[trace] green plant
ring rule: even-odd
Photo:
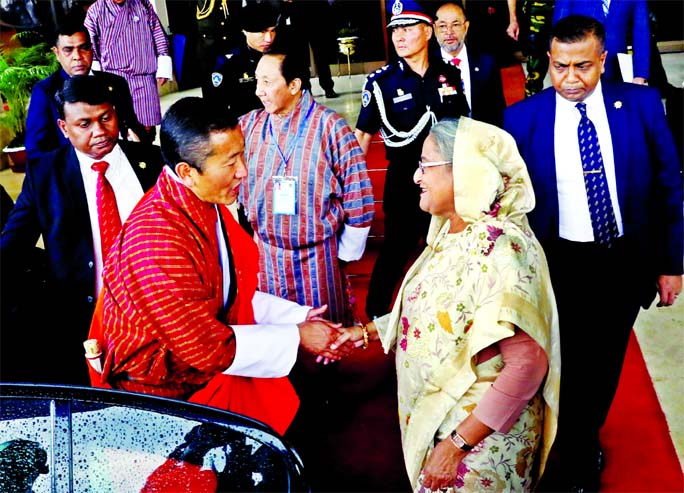
[[[5,111],[0,112],[0,124],[10,130],[15,136],[15,140],[23,140],[25,129],[28,105],[32,89],[35,83],[45,78],[58,69],[60,64],[46,43],[39,43],[29,46],[22,46],[8,49],[4,47],[0,50],[0,94],[5,103]],[[35,37],[22,33],[11,38],[24,43]]]

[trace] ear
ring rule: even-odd
[[[302,82],[300,78],[295,78],[290,82],[289,86],[289,90],[292,95],[294,95],[300,92],[302,86]]]
[[[600,55],[601,69],[601,70],[602,75],[605,71],[605,62],[608,52],[607,50],[604,50],[602,54]]]
[[[198,171],[194,168],[187,162],[179,162],[175,167],[175,171],[177,175],[186,187],[191,188],[195,185],[195,176],[197,175]]]
[[[51,48],[53,53],[57,56],[59,52],[58,53],[58,48],[55,46],[54,46]]]
[[[467,34],[469,27],[469,20],[465,20],[464,25],[464,38],[466,34],[467,36]]]
[[[65,138],[69,139],[69,135],[67,129],[67,125],[65,121],[61,119],[58,119],[57,122],[58,126],[62,132]]]
[[[426,39],[429,41],[433,34],[433,27],[430,25],[425,25],[425,27]]]

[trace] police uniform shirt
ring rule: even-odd
[[[216,66],[209,76],[210,80],[206,85],[208,97],[213,103],[228,107],[235,111],[237,115],[242,115],[254,109],[263,108],[261,102],[255,93],[256,89],[255,69],[262,54],[250,48],[246,44],[227,54],[217,58]]]
[[[415,151],[419,154],[424,140],[432,125],[430,121],[422,128],[416,129],[417,124],[430,110],[438,121],[446,117],[456,117],[469,114],[469,108],[462,91],[460,70],[454,65],[446,63],[438,58],[431,58],[427,69],[423,77],[417,74],[401,59],[388,65],[368,76],[362,94],[362,107],[355,128],[373,135],[382,128],[386,134],[393,134],[387,125],[400,132],[410,132],[411,136],[403,138],[394,138],[390,136],[389,140],[400,144],[397,148],[386,142],[387,156],[390,161],[404,158],[413,159]],[[414,152],[407,156],[409,146]]]

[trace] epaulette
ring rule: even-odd
[[[371,82],[380,78],[385,74],[388,73],[388,69],[392,68],[392,64],[388,64],[384,66],[367,75],[366,82]]]

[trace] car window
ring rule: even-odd
[[[293,471],[299,474],[297,461],[292,461],[291,453],[276,436],[266,430],[240,423],[226,424],[174,415],[147,409],[74,400],[11,398],[4,397],[0,406],[0,491],[27,491],[32,487],[35,493],[58,491],[136,492],[205,491],[290,491]]]

